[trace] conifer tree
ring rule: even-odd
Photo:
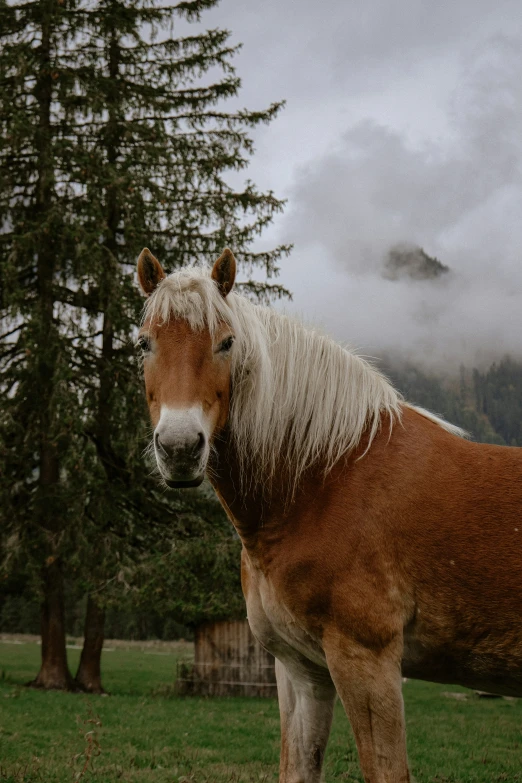
[[[61,564],[74,562],[91,589],[82,662],[76,680],[81,686],[100,691],[99,660],[103,630],[103,587],[126,559],[131,561],[151,543],[151,534],[175,536],[181,500],[158,491],[141,459],[144,406],[137,364],[130,361],[132,332],[142,304],[132,278],[137,254],[146,243],[170,269],[195,261],[212,262],[226,244],[233,247],[247,272],[258,266],[268,279],[265,283],[244,282],[252,294],[266,299],[286,293],[273,282],[279,258],[290,249],[283,245],[269,252],[253,253],[252,243],[283,205],[272,193],[260,193],[250,181],[239,191],[227,182],[229,172],[244,169],[254,149],[248,131],[278,114],[281,103],[262,111],[225,110],[226,100],[237,96],[240,84],[231,63],[237,48],[230,45],[228,31],[200,30],[199,15],[218,0],[188,0],[169,7],[141,0],[104,0],[78,7],[70,0],[39,0],[3,8],[0,57],[3,160],[0,201],[3,313],[8,333],[2,358],[6,378],[1,457],[9,482],[18,488],[3,510],[16,536],[9,539],[11,548],[24,553],[32,540],[35,560],[42,560],[44,573],[60,573]],[[43,687],[71,687],[61,638],[60,675],[36,678]],[[43,644],[43,670],[49,669],[51,656]],[[45,608],[53,591],[44,579]],[[49,449],[54,460],[51,475],[46,467]],[[177,23],[187,34],[175,37]]]
[[[73,356],[75,349],[68,331],[68,315],[62,306],[60,293],[65,281],[75,274],[72,249],[75,231],[74,196],[68,174],[69,145],[65,129],[67,95],[65,85],[74,79],[74,70],[66,54],[76,30],[75,0],[44,0],[31,3],[1,4],[0,9],[0,277],[3,336],[1,355],[2,385],[2,474],[1,499],[3,534],[10,544],[3,557],[13,560],[17,552],[33,560],[42,584],[42,666],[34,684],[43,687],[70,688],[73,681],[67,667],[64,630],[62,552],[71,520],[80,521],[82,510],[82,492],[73,475],[81,460],[78,435],[78,389],[74,383]]]

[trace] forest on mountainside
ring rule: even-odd
[[[387,375],[408,401],[441,415],[447,420],[464,428],[474,441],[512,446],[522,446],[522,362],[506,356],[486,369],[468,369],[461,365],[459,375],[430,373],[411,363],[387,362],[382,366]]]

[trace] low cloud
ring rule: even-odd
[[[520,41],[498,36],[480,49],[466,66],[448,109],[452,134],[443,141],[415,148],[400,133],[367,121],[347,130],[336,147],[301,170],[291,196],[292,210],[285,222],[284,233],[295,241],[294,255],[303,271],[295,287],[301,309],[319,316],[324,325],[337,336],[372,352],[393,352],[430,364],[483,363],[506,353],[522,357],[522,107],[522,47]],[[382,273],[391,248],[402,243],[420,247],[449,267],[452,273],[424,280],[403,276],[393,279]]]

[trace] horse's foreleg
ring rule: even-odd
[[[287,666],[276,659],[276,672],[281,723],[281,736],[280,783],[316,783],[320,781],[322,764],[331,726],[335,696],[335,689],[326,670],[305,671],[300,667]]]
[[[366,783],[410,783],[410,778],[407,759],[401,670],[400,665],[400,654],[390,648],[376,652],[350,642],[335,645],[333,649],[327,650],[327,660],[334,683],[350,720],[357,744],[361,768]]]

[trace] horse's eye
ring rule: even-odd
[[[231,335],[221,342],[221,343],[218,350],[220,353],[224,353],[228,352],[231,348],[234,341],[234,337]]]
[[[140,335],[137,341],[136,346],[144,353],[149,352],[151,348],[150,339],[145,335]]]

